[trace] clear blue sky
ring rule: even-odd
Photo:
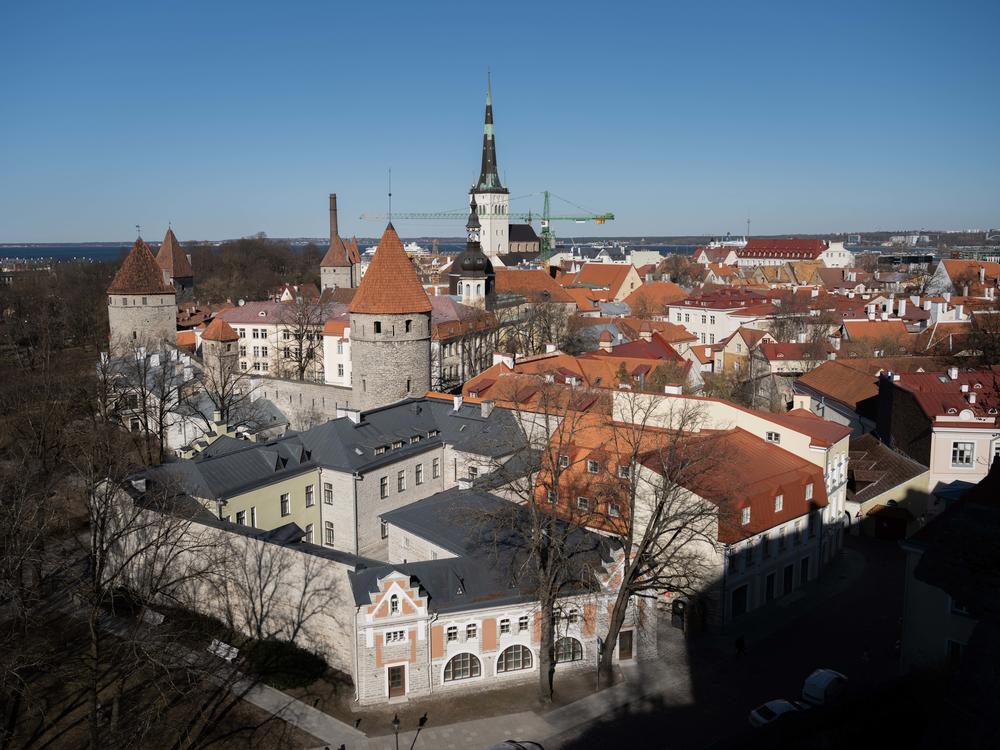
[[[560,236],[596,233],[624,235],[742,232],[748,211],[754,233],[851,231],[909,227],[963,228],[1000,225],[1000,2],[664,2],[401,3],[387,2],[24,2],[0,5],[0,242],[129,239],[137,222],[149,239],[160,239],[170,219],[181,239],[224,238],[264,231],[273,236],[325,235],[327,192],[338,192],[344,232],[371,236],[382,226],[357,220],[360,212],[384,210],[386,169],[392,167],[395,210],[461,209],[479,164],[486,69],[492,69],[499,167],[513,198],[547,189],[590,209],[615,211],[619,220],[604,227],[559,224]],[[459,235],[461,226],[398,221],[400,233]],[[539,196],[513,201],[515,211],[540,207]]]

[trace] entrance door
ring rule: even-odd
[[[405,666],[388,667],[388,692],[389,698],[397,697],[405,695]]]
[[[787,594],[792,591],[794,584],[794,565],[788,565],[784,568],[783,577],[783,594]]]
[[[747,607],[748,589],[745,584],[732,591],[732,603],[731,610],[733,619],[746,613]]]
[[[633,658],[633,631],[630,630],[626,631],[620,631],[619,636],[618,652],[619,660],[627,660]]]
[[[765,583],[765,602],[770,602],[774,599],[775,593],[775,573],[770,573],[766,576]]]

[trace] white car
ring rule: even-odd
[[[803,700],[814,706],[822,706],[836,701],[846,689],[847,677],[840,673],[831,669],[822,668],[816,670],[806,678],[802,690],[802,696]]]
[[[752,727],[759,728],[769,725],[776,721],[786,714],[793,713],[809,707],[798,702],[781,699],[775,699],[765,703],[751,711],[749,715],[749,722]]]

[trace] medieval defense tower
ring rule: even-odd
[[[176,299],[174,287],[166,281],[162,270],[147,244],[140,237],[136,240],[108,288],[108,311],[111,353],[115,356],[122,356],[140,346],[155,350],[165,344],[176,346]]]

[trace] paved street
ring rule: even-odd
[[[848,674],[851,692],[862,692],[896,676],[895,646],[902,609],[903,553],[895,543],[849,537],[845,549],[823,581],[786,607],[777,602],[769,611],[749,616],[740,627],[720,636],[702,636],[687,644],[688,675],[670,665],[670,656],[659,670],[649,670],[644,679],[661,681],[669,690],[629,703],[583,731],[576,729],[549,740],[545,747],[584,748],[611,741],[628,742],[630,747],[661,747],[698,748],[733,739],[750,732],[746,717],[751,708],[773,698],[797,698],[807,673],[822,665]],[[732,645],[738,633],[745,634],[747,654],[737,659]],[[679,631],[666,627],[661,631],[667,644],[684,644]],[[686,680],[690,691],[682,689]]]

